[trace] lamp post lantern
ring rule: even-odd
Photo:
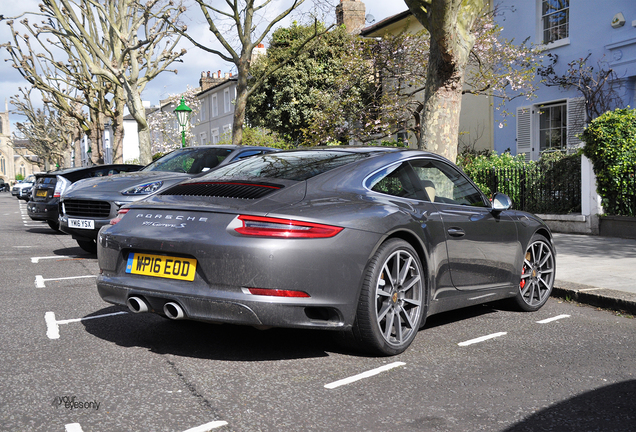
[[[177,118],[177,121],[181,131],[182,147],[185,147],[185,135],[186,127],[188,126],[191,114],[192,114],[192,109],[185,104],[185,100],[183,96],[181,98],[180,104],[175,108],[174,112]]]

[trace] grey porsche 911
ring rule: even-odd
[[[490,201],[456,166],[438,155],[409,149],[349,146],[313,148],[266,154],[235,162],[202,176],[181,183],[121,209],[117,217],[99,232],[98,251],[100,274],[97,280],[98,293],[107,302],[127,307],[135,313],[153,312],[171,319],[186,319],[257,326],[326,329],[339,331],[343,339],[368,352],[391,356],[406,350],[429,315],[505,298],[524,311],[537,311],[549,298],[554,283],[556,254],[549,228],[535,215],[511,209],[510,197],[496,192]]]

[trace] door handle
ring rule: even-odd
[[[465,235],[465,231],[460,228],[452,228],[448,229],[448,234],[452,237],[461,237]]]

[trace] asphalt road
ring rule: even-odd
[[[99,269],[95,258],[83,252],[69,236],[54,233],[47,225],[29,221],[24,204],[5,193],[0,193],[0,410],[0,431],[273,431],[633,431],[636,426],[636,320],[552,298],[538,313],[516,313],[499,304],[476,307],[432,317],[406,353],[392,358],[366,357],[336,346],[329,333],[278,329],[264,331],[236,326],[170,321],[154,315],[135,315],[100,300],[93,281]]]

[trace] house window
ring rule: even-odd
[[[208,141],[207,140],[207,132],[204,132],[200,133],[200,141],[201,145],[206,145]]]
[[[23,163],[20,165],[19,172],[22,176],[24,179],[26,176],[26,169],[24,164]]]
[[[206,101],[204,98],[200,108],[200,113],[199,118],[200,116],[200,121],[202,122],[206,120]]]
[[[542,0],[542,8],[541,17],[543,36],[543,44],[548,44],[560,40],[565,39],[569,37],[569,0]]]
[[[539,146],[540,152],[555,150],[561,150],[565,149],[567,140],[567,107],[565,103],[560,104],[544,105],[539,107]]]
[[[212,144],[218,144],[219,142],[219,129],[217,128],[211,130],[211,140]]]
[[[557,101],[518,108],[516,116],[517,140],[517,154],[525,154],[527,160],[538,160],[543,152],[562,150],[572,151],[582,145],[579,136],[584,130],[586,118],[585,98],[572,98],[567,100]]]
[[[217,96],[218,95],[214,94],[212,96],[212,110],[211,117],[213,118],[218,116],[218,111]]]
[[[229,89],[225,89],[224,92],[224,113],[228,113],[230,110],[230,94]]]
[[[0,172],[2,175],[6,175],[6,163],[5,159],[3,155],[0,155]]]
[[[223,136],[226,137],[230,137],[231,133],[231,125],[228,124],[228,125],[223,126]]]

